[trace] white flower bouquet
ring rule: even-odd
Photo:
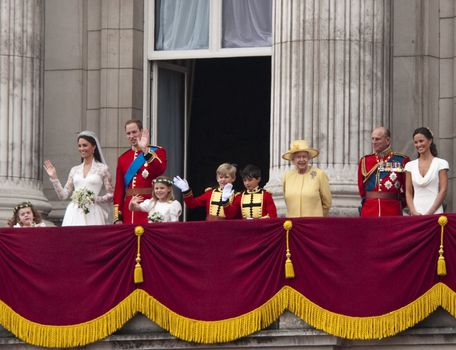
[[[164,217],[158,212],[154,212],[150,214],[149,213],[148,218],[149,222],[162,222],[164,221]]]
[[[73,193],[71,197],[72,200],[78,207],[79,208],[83,210],[84,214],[88,214],[90,211],[90,206],[94,204],[95,195],[93,191],[90,190],[85,187],[81,187],[81,188],[73,192]]]

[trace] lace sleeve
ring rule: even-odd
[[[112,202],[113,198],[114,186],[113,188],[112,181],[112,176],[109,171],[109,169],[105,164],[102,169],[100,174],[102,178],[106,193],[102,196],[97,196],[95,199],[95,203],[108,203]]]
[[[62,186],[59,179],[58,178],[54,180],[50,179],[51,182],[59,199],[62,200],[66,200],[70,196],[74,189],[73,179],[74,173],[74,169],[73,167],[70,171],[69,176],[67,182],[63,188]]]

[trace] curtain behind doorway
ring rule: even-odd
[[[158,92],[157,97],[158,101],[157,116],[157,139],[159,145],[166,148],[168,161],[167,168],[165,175],[172,177],[176,175],[183,176],[184,170],[183,164],[184,156],[184,151],[185,103],[185,74],[181,72],[160,68],[158,70]],[[174,191],[176,196],[178,191]]]

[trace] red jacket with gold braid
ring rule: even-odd
[[[148,222],[147,217],[148,213],[136,211],[132,212],[128,207],[132,196],[138,194],[144,197],[144,199],[150,199],[152,194],[153,180],[165,172],[167,163],[166,152],[164,148],[157,146],[153,146],[157,150],[153,151],[149,151],[151,158],[141,166],[129,184],[125,187],[124,177],[133,161],[142,151],[140,150],[130,149],[123,153],[118,159],[116,174],[116,183],[114,193],[114,222],[121,220],[124,223],[144,224]]]
[[[405,181],[405,177],[404,168],[406,163],[410,161],[409,157],[403,154],[387,149],[382,155],[372,154],[364,156],[360,161],[358,169],[358,185],[359,191],[362,201],[361,216],[379,216],[402,215],[402,205],[404,201]]]
[[[251,191],[246,191],[236,194],[231,204],[225,206],[225,214],[228,219],[268,218],[277,218],[277,211],[271,193],[262,188],[258,187]]]
[[[224,206],[221,197],[222,191],[219,189],[214,189],[210,187],[205,189],[205,193],[195,198],[191,189],[183,192],[184,201],[188,208],[195,208],[205,206],[206,208],[206,220],[221,220],[225,219]]]

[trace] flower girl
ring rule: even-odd
[[[23,202],[15,207],[13,212],[13,216],[8,222],[9,227],[45,227],[46,225],[41,221],[41,217],[40,215],[30,202]]]
[[[152,198],[147,200],[143,200],[143,197],[139,195],[133,196],[129,204],[129,209],[133,211],[141,211],[148,212],[148,223],[157,222],[177,222],[182,212],[182,207],[180,203],[174,199],[172,188],[173,183],[171,179],[165,176],[160,176],[155,179],[152,194]]]

